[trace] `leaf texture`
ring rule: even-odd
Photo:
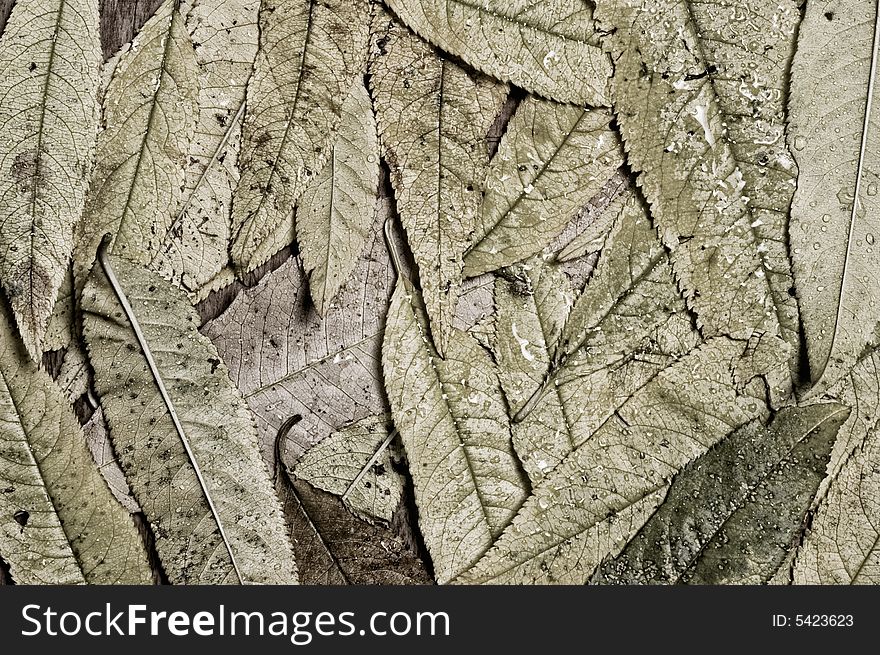
[[[305,190],[299,204],[296,220],[296,233],[305,268],[308,272],[311,295],[319,314],[324,315],[343,284],[351,274],[366,243],[374,220],[375,202],[380,170],[377,129],[370,98],[363,81],[358,79],[352,87],[342,108],[337,140],[332,147],[329,161]]]
[[[92,167],[98,118],[97,96],[101,55],[98,27],[98,3],[94,0],[24,0],[16,2],[0,39],[0,58],[4,72],[0,81],[0,282],[8,297],[26,347],[36,362],[40,360],[50,315],[63,282],[73,247],[73,232],[84,206],[89,173]]]
[[[699,339],[675,284],[665,250],[659,242],[639,198],[635,194],[623,205],[592,278],[568,312],[549,313],[546,301],[537,302],[555,292],[553,287],[534,289],[535,307],[517,314],[521,338],[547,343],[547,364],[537,359],[530,364],[532,385],[521,384],[517,390],[504,386],[518,422],[514,427],[514,444],[533,482],[547,474],[574,449],[586,441],[631,396],[675,360],[696,346]],[[505,371],[515,370],[524,355],[516,350],[522,345],[506,324],[511,307],[500,297],[496,334],[499,362]],[[523,326],[540,324],[544,337],[523,336]]]
[[[228,260],[232,195],[239,178],[237,165],[241,139],[241,121],[244,111],[246,85],[253,69],[257,49],[259,0],[197,0],[187,15],[186,24],[194,46],[198,73],[197,111],[193,136],[188,148],[181,204],[164,234],[159,247],[152,257],[151,267],[189,292],[195,293],[205,288],[210,289]]]
[[[322,320],[310,302],[307,281],[300,261],[292,259],[250,289],[243,291],[223,314],[203,327],[202,331],[216,346],[256,418],[264,458],[271,461],[277,434],[288,418],[299,415],[301,419],[290,430],[282,447],[283,460],[292,467],[298,458],[315,444],[349,423],[387,410],[382,384],[380,352],[384,318],[394,282],[393,271],[382,237],[381,222],[377,220],[372,229],[369,244],[331,309]],[[380,202],[377,213],[383,221],[390,208],[386,202]]]
[[[247,86],[247,102],[242,135],[241,177],[234,193],[232,212],[232,261],[240,271],[251,271],[287,244],[270,237],[289,221],[296,201],[330,156],[341,115],[343,103],[357,75],[362,72],[368,39],[369,7],[366,0],[295,0],[291,2],[273,2],[262,2],[259,19],[260,43],[253,74]]]
[[[197,118],[198,106],[197,62],[191,41],[184,25],[186,5],[179,4],[179,0],[166,0],[145,25],[128,50],[119,57],[104,97],[103,129],[98,135],[96,159],[84,217],[75,252],[77,288],[81,289],[104,234],[113,234],[113,253],[144,264],[156,253],[179,208],[183,194],[185,165]]]
[[[660,504],[672,478],[681,468],[704,453],[727,434],[753,418],[767,418],[764,403],[739,391],[731,371],[745,351],[745,344],[717,337],[670,366],[630,399],[591,438],[575,450],[540,483],[501,536],[475,566],[457,579],[462,583],[524,584],[531,583],[584,583],[607,554],[617,554]]]
[[[611,127],[612,113],[604,109],[589,109],[528,97],[517,108],[488,171],[485,196],[477,216],[475,233],[465,259],[465,275],[475,275],[515,263],[540,252],[562,229],[568,220],[599,192],[623,161],[623,154],[617,134]]]
[[[0,479],[5,484],[0,497],[0,549],[17,584],[150,584],[151,574],[140,538],[128,514],[113,497],[93,461],[78,423],[65,398],[45,372],[38,371],[15,334],[10,313],[4,300],[0,312]]]
[[[583,105],[602,106],[608,104],[608,79],[612,72],[607,55],[599,49],[590,6],[581,0],[551,0],[535,4],[524,0],[503,1],[499,0],[388,0],[387,4],[404,23],[422,37],[492,77],[510,82],[531,92],[560,101]]]
[[[345,506],[357,516],[372,523],[375,519],[389,523],[402,498],[405,480],[395,469],[389,444],[395,433],[389,433],[389,416],[383,414],[365,418],[332,434],[307,451],[296,464],[294,476],[320,489],[341,497]]]
[[[875,282],[879,258],[874,243],[880,229],[877,217],[877,192],[880,181],[880,161],[877,154],[880,117],[873,93],[877,84],[878,34],[880,19],[876,3],[865,0],[846,0],[809,5],[800,28],[797,51],[792,68],[789,138],[800,172],[791,215],[792,254],[812,380],[831,384],[849,369],[866,346],[877,342],[876,332],[880,316],[880,295]]]
[[[600,5],[595,17],[608,36],[603,40],[615,63],[613,99],[630,165],[635,169],[664,243],[670,249],[675,272],[704,335],[748,335],[755,331],[779,334],[795,347],[797,343],[797,319],[786,247],[785,216],[791,199],[794,165],[782,139],[784,90],[798,14],[795,2],[765,3],[755,0],[737,0],[730,9],[740,20],[732,20],[713,3],[673,0],[658,3],[614,1]],[[635,39],[641,44],[638,49],[630,47]]]
[[[94,268],[82,297],[83,329],[95,375],[95,387],[102,402],[116,452],[128,480],[156,535],[156,547],[170,581],[177,583],[296,583],[296,570],[278,502],[265,465],[260,456],[253,419],[212,344],[197,332],[198,318],[183,292],[157,275],[121,258],[113,258],[112,266],[123,292],[129,297],[145,341],[155,363],[158,376],[154,376],[121,301],[101,265]],[[171,402],[163,400],[159,379]]]
[[[508,523],[526,497],[527,487],[512,448],[507,414],[496,373],[490,358],[470,335],[459,331],[450,332],[446,359],[440,359],[427,336],[427,320],[418,293],[399,281],[389,310],[382,349],[382,366],[395,426],[399,430],[410,465],[419,513],[419,525],[432,559],[438,584],[447,582],[468,568],[487,549]]]
[[[825,403],[799,408],[785,407],[767,428],[755,419],[736,431],[689,465],[677,475],[662,505],[619,556],[603,564],[592,580],[593,584],[765,584],[782,568],[792,544],[796,542],[811,501],[823,477],[839,427],[848,417],[849,409],[839,404]]]
[[[481,76],[472,75],[454,63],[443,58],[432,48],[383,13],[376,19],[378,52],[371,62],[371,85],[377,116],[382,153],[389,166],[399,214],[415,261],[436,347],[442,357],[452,328],[462,276],[462,258],[474,228],[488,160],[486,135],[503,102],[506,87]]]

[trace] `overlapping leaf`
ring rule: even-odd
[[[539,252],[560,232],[567,221],[597,193],[623,162],[623,154],[617,134],[611,127],[612,113],[603,109],[587,109],[529,97],[517,108],[488,171],[485,196],[476,218],[476,227],[465,261],[465,274],[474,275],[515,263]]]
[[[206,287],[210,290],[228,260],[232,194],[239,177],[237,165],[241,136],[241,119],[244,112],[245,92],[257,52],[259,0],[197,0],[188,14],[186,24],[193,43],[198,74],[198,93],[194,132],[187,153],[181,203],[152,257],[151,267],[186,290],[195,293]]]
[[[242,135],[241,177],[233,195],[231,259],[239,269],[250,272],[287,244],[275,238],[281,228],[292,220],[294,205],[307,183],[317,175],[330,155],[345,99],[357,75],[362,72],[368,38],[369,8],[366,0],[295,0],[286,2],[263,2],[259,16],[260,46],[253,73],[247,88],[247,102]]]
[[[382,349],[382,368],[395,425],[400,432],[409,462],[419,511],[419,526],[431,555],[437,580],[441,583],[449,581],[474,563],[506,526],[526,497],[527,487],[512,448],[507,414],[496,373],[488,355],[469,334],[456,330],[450,332],[445,359],[440,359],[428,336],[428,323],[419,293],[403,281],[398,281],[389,310]]]
[[[114,499],[88,451],[79,425],[64,396],[48,376],[31,361],[14,331],[11,314],[4,301],[0,301],[0,463],[0,478],[5,486],[0,492],[0,549],[14,579],[18,584],[148,584],[151,577],[143,544],[126,510]]]
[[[389,417],[383,414],[365,418],[332,434],[307,451],[296,464],[295,473],[296,477],[316,487],[341,497],[346,507],[356,515],[369,521],[379,520],[388,523],[401,501],[405,479],[393,468],[390,442],[397,433],[389,431]]]
[[[381,335],[394,277],[378,220],[372,228],[369,244],[333,306],[322,319],[311,304],[307,282],[299,260],[290,260],[254,287],[241,293],[223,315],[205,325],[202,332],[213,341],[255,416],[264,456],[271,459],[277,433],[288,418],[298,415],[302,418],[290,431],[282,450],[290,467],[310,447],[349,423],[386,410],[380,364]],[[381,221],[388,212],[387,202],[381,201],[377,213]]]
[[[608,105],[607,87],[611,69],[607,56],[598,46],[590,5],[580,0],[552,0],[536,3],[525,0],[388,0],[387,4],[410,28],[424,38],[490,76],[511,82],[522,88],[559,101],[598,106]]]
[[[309,274],[309,287],[318,312],[323,316],[343,284],[351,274],[366,243],[374,220],[375,200],[380,170],[376,122],[368,92],[362,80],[358,79],[352,87],[342,108],[337,140],[333,145],[328,163],[304,191],[297,213],[296,232],[305,268]]]
[[[846,0],[828,5],[809,4],[799,31],[797,52],[792,68],[789,138],[800,171],[792,211],[792,254],[812,379],[815,383],[824,377],[825,387],[847,372],[868,344],[876,343],[876,331],[880,316],[880,295],[877,290],[876,273],[880,259],[874,243],[879,232],[878,207],[880,116],[874,94],[877,83],[877,31],[880,18],[876,4],[867,0]]]
[[[628,199],[614,225],[594,275],[570,310],[562,299],[566,289],[561,274],[535,264],[512,284],[499,279],[496,295],[498,306],[495,340],[505,393],[518,422],[514,427],[514,444],[533,481],[544,476],[612,416],[617,408],[672,361],[695,346],[698,339],[676,287],[665,250],[661,246],[639,199],[633,195]]]
[[[50,315],[65,275],[73,247],[73,231],[83,209],[94,152],[98,115],[97,97],[101,55],[98,27],[98,3],[94,0],[23,0],[16,2],[0,39],[0,60],[4,71],[0,81],[0,282],[9,299],[19,329],[30,356],[39,361]]]
[[[763,3],[757,0],[737,0],[726,13],[711,3],[676,0],[633,2],[615,0],[599,5],[596,16],[615,65],[612,96],[630,165],[635,169],[664,243],[671,251],[674,269],[705,335],[747,335],[755,331],[779,333],[793,346],[797,346],[797,320],[785,243],[785,219],[792,193],[793,163],[783,141],[783,99],[798,13],[795,2]]]
[[[154,16],[147,22],[128,50],[122,53],[104,95],[103,129],[98,136],[96,158],[86,209],[76,245],[76,273],[78,290],[84,285],[83,274],[89,270],[103,236],[108,233],[114,236],[113,253],[146,264],[156,254],[180,207],[185,179],[185,166],[194,132],[198,109],[198,63],[184,23],[188,6],[176,0],[165,0]]]
[[[800,408],[784,408],[766,428],[757,419],[740,428],[678,474],[661,506],[619,556],[601,566],[592,582],[602,584],[765,584],[782,568],[804,523],[806,513],[825,471],[838,430],[849,414],[848,408],[833,402]]]
[[[442,357],[452,327],[462,275],[462,257],[474,229],[488,160],[485,137],[504,99],[505,86],[469,72],[443,57],[383,12],[376,19],[376,53],[371,62],[371,87],[376,107],[382,152],[390,168],[399,213],[415,260],[436,346]]]
[[[732,431],[753,418],[766,419],[767,409],[761,401],[738,390],[731,368],[745,353],[745,344],[716,337],[665,370],[631,398],[586,442],[576,449],[539,484],[502,535],[476,565],[458,578],[461,583],[584,583],[607,554],[617,554],[660,504],[673,475]]]
[[[127,478],[154,531],[158,552],[170,581],[180,583],[296,583],[296,569],[280,509],[265,464],[261,458],[252,417],[212,344],[197,332],[198,319],[184,293],[159,276],[121,258],[114,258],[111,263],[124,296],[118,295],[103,261],[94,267],[82,296],[84,333],[95,374],[95,386],[103,406],[115,448]]]

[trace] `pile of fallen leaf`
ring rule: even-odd
[[[880,582],[880,375],[874,347],[880,316],[875,235],[880,228],[880,115],[875,102],[877,3],[779,0],[544,0],[164,0],[130,44],[104,62],[97,0],[16,0],[0,38],[0,566],[5,582],[32,583],[793,583]]]

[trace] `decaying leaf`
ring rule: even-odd
[[[279,452],[276,458],[276,485],[291,531],[297,559],[301,566],[301,583],[331,585],[361,584],[430,584],[431,580],[413,545],[394,532],[392,528],[366,523],[356,518],[345,508],[341,499],[314,487],[301,480],[291,479],[286,468],[280,464],[281,456]],[[279,438],[283,440],[290,421],[279,432]]]
[[[377,115],[382,153],[391,170],[391,180],[408,243],[419,270],[419,278],[437,351],[443,356],[453,323],[463,268],[462,257],[473,232],[488,161],[485,137],[504,100],[507,87],[484,77],[472,74],[442,56],[383,12],[375,19],[377,51],[370,64],[371,84]]]
[[[380,361],[381,334],[393,282],[393,273],[378,222],[373,225],[368,247],[359,259],[357,266],[338,294],[337,300],[322,319],[311,303],[306,279],[299,260],[291,259],[251,289],[242,292],[224,314],[204,326],[203,333],[212,340],[256,417],[262,451],[266,460],[271,461],[276,435],[287,419],[299,415],[303,419],[290,429],[282,449],[286,463],[292,466],[306,450],[346,424],[388,410],[383,394]],[[387,212],[387,205],[380,201],[377,213],[383,220]]]
[[[367,0],[296,0],[281,2],[263,1],[259,17],[260,46],[247,91],[247,101],[242,134],[241,177],[235,190],[232,209],[232,260],[238,269],[250,272],[287,244],[271,237],[290,220],[295,202],[330,156],[344,101],[357,75],[362,72],[366,54],[370,13]]]
[[[511,82],[522,88],[559,101],[597,106],[608,105],[607,88],[611,70],[607,55],[599,49],[590,5],[582,0],[547,0],[537,3],[520,0],[485,0],[478,2],[463,0],[387,0],[387,4],[406,25],[424,38],[490,76]]]
[[[879,232],[877,191],[880,175],[878,152],[878,111],[873,95],[877,82],[877,27],[880,17],[876,3],[865,0],[843,0],[824,3],[809,3],[799,31],[796,55],[792,67],[789,140],[800,171],[791,216],[792,255],[812,381],[823,379],[825,387],[847,372],[868,344],[877,343],[877,326],[880,321],[880,298],[875,280],[880,262],[874,241]]]
[[[305,268],[308,272],[311,296],[320,315],[324,315],[341,287],[351,274],[366,243],[375,217],[375,202],[380,170],[376,122],[368,92],[362,80],[357,79],[341,109],[341,118],[336,142],[332,145],[329,161],[305,190],[299,204],[296,220],[296,234]]]
[[[296,583],[296,569],[280,510],[265,463],[261,458],[253,419],[213,345],[197,331],[198,317],[183,292],[153,272],[120,258],[100,254],[81,297],[84,334],[95,373],[95,383],[111,432],[111,437],[125,475],[156,536],[156,547],[169,580],[178,583]]]
[[[4,301],[0,302],[0,475],[4,488],[0,489],[0,550],[14,580],[20,584],[149,584],[151,576],[142,542],[128,513],[113,497],[93,461],[78,423],[64,396],[48,376],[32,362],[14,331],[11,314]]]
[[[474,275],[516,263],[540,252],[560,232],[567,221],[597,193],[623,162],[623,154],[617,134],[611,127],[612,113],[604,109],[589,109],[528,97],[517,108],[488,171],[485,196],[477,216],[475,231],[465,258],[465,274]]]
[[[94,152],[98,115],[97,96],[101,58],[97,0],[19,0],[14,6],[0,40],[0,154],[0,282],[10,302],[21,335],[31,357],[40,362],[49,318],[66,272],[73,247],[73,231],[83,209]]]
[[[584,583],[606,555],[618,553],[661,503],[671,479],[683,466],[700,456],[731,431],[755,418],[767,419],[767,409],[761,401],[738,390],[731,370],[746,351],[744,343],[716,337],[663,371],[624,404],[594,435],[566,458],[535,489],[498,540],[478,562],[457,580],[462,583]]]
[[[767,428],[758,420],[751,421],[719,443],[677,475],[663,503],[637,535],[617,557],[603,564],[592,580],[593,584],[765,584],[780,569],[797,538],[810,504],[822,478],[839,428],[849,415],[849,409],[835,402],[782,409]]]
[[[398,281],[389,310],[382,349],[382,367],[395,427],[399,430],[409,462],[419,513],[419,525],[433,561],[436,578],[439,583],[447,582],[471,566],[506,526],[526,497],[527,486],[512,447],[507,414],[496,373],[488,355],[469,334],[456,330],[450,331],[445,359],[440,359],[428,336],[427,318],[419,294],[403,281]]]
[[[736,0],[726,12],[716,6],[684,0],[638,1],[613,0],[599,4],[596,15],[615,66],[612,95],[630,166],[639,173],[639,183],[649,203],[663,242],[671,250],[673,267],[704,335],[749,335],[756,331],[782,335],[795,349],[798,343],[796,306],[790,292],[791,284],[786,245],[785,219],[792,192],[793,163],[783,141],[783,99],[798,13],[795,1],[764,3],[759,0]],[[731,11],[743,20],[730,20]]]
[[[75,250],[77,288],[81,289],[102,239],[108,233],[114,236],[113,253],[144,264],[156,253],[180,206],[185,178],[184,171],[198,113],[198,66],[192,44],[184,24],[189,7],[178,0],[165,0],[154,16],[147,22],[128,50],[119,57],[104,97],[103,129],[98,136],[95,165],[85,211]]]
[[[343,428],[324,439],[309,450],[297,462],[294,473],[296,477],[318,488],[341,497],[345,506],[356,515],[368,521],[378,520],[389,523],[401,500],[405,480],[394,468],[391,455],[390,442],[397,433],[389,430],[390,417],[383,414],[368,417]]]
[[[197,111],[193,136],[188,149],[181,203],[152,258],[151,267],[189,292],[196,293],[212,284],[228,261],[232,196],[239,177],[237,164],[241,138],[241,121],[244,111],[246,85],[253,69],[258,43],[258,12],[261,0],[196,0],[187,16],[186,25],[193,43],[198,73]]]

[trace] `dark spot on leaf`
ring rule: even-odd
[[[20,526],[25,527],[29,520],[30,514],[25,510],[18,510],[13,514],[13,518]]]

